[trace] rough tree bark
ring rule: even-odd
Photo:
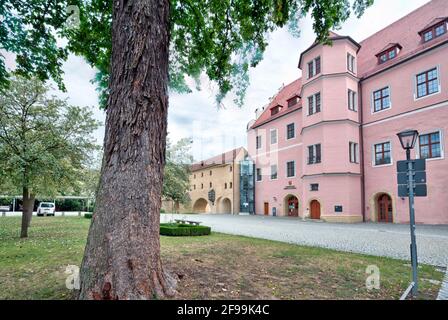
[[[165,272],[161,264],[160,249],[159,225],[167,128],[168,94],[169,0],[116,0],[113,9],[111,79],[109,83],[110,95],[107,111],[103,162],[96,209],[92,221],[80,273],[81,285],[79,299],[148,299],[175,295],[175,279]]]
[[[21,238],[25,238],[28,237],[28,228],[30,224],[34,207],[35,197],[35,195],[31,194],[28,188],[29,187],[23,187],[23,194],[22,192],[23,197],[22,206],[23,208],[22,215],[21,234]]]

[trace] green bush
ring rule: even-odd
[[[85,213],[84,216],[84,218],[91,219],[93,215],[93,213]]]
[[[209,235],[211,232],[211,228],[207,226],[200,226],[183,224],[171,223],[160,223],[160,234],[167,236],[196,236]]]
[[[163,209],[160,209],[160,213],[165,213],[165,209],[161,208]]]

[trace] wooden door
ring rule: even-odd
[[[269,215],[269,204],[270,203],[266,202],[264,204],[264,215]]]
[[[311,215],[311,219],[320,219],[321,212],[320,211],[320,203],[316,200],[312,200],[310,204]]]
[[[389,223],[393,222],[393,214],[392,201],[389,195],[385,194],[379,196],[377,202],[378,218],[378,222],[382,222]]]

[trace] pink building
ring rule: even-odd
[[[426,158],[428,197],[415,199],[416,223],[435,224],[448,224],[448,162],[443,155],[447,147],[448,115],[448,7],[446,0],[434,0],[359,43],[349,37],[331,33],[332,47],[315,43],[301,54],[298,67],[302,72],[302,77],[284,87],[248,126],[248,153],[255,163],[255,212],[260,215],[295,216],[339,222],[351,222],[372,221],[398,223],[409,222],[408,199],[397,196],[396,162],[406,158],[396,134],[406,129],[417,129],[420,135],[411,157]]]

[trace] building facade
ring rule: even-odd
[[[359,43],[350,37],[330,32],[331,46],[314,43],[301,54],[298,67],[302,72],[302,77],[282,88],[269,104],[248,126],[248,152],[255,165],[255,213],[265,215],[294,216],[338,222],[354,222],[369,221],[403,223],[409,222],[408,199],[397,196],[396,162],[406,158],[396,133],[408,129],[417,129],[420,135],[411,157],[426,159],[428,196],[415,201],[416,223],[437,224],[448,224],[448,183],[448,162],[443,155],[447,145],[446,133],[448,129],[448,9],[446,0],[434,0]]]
[[[240,163],[247,155],[247,151],[243,148],[238,148],[221,154],[221,155],[195,163],[191,166],[190,183],[190,191],[191,207],[189,211],[196,213],[227,214],[238,214],[240,211]]]

